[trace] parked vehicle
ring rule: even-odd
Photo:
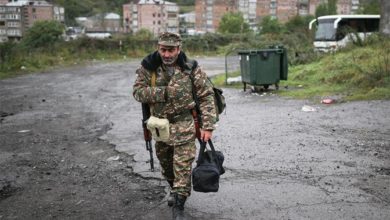
[[[342,47],[345,47],[349,42],[359,40],[363,40],[371,33],[379,31],[380,15],[330,15],[328,16],[322,16],[312,20],[309,25],[309,29],[312,29],[314,23],[316,23],[317,27],[315,35],[314,44],[313,42],[316,51],[325,52],[334,51]]]
[[[86,35],[85,36],[90,38],[103,39],[112,38],[112,37],[111,33],[105,32],[88,32],[84,34]]]

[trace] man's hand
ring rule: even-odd
[[[200,133],[200,139],[205,142],[209,142],[207,141],[210,140],[212,136],[212,130],[201,130]]]

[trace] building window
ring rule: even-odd
[[[32,8],[32,12],[35,13],[36,13],[36,8]]]

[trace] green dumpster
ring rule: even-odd
[[[247,50],[237,51],[240,59],[240,65],[242,81],[244,85],[244,92],[246,89],[246,84],[250,84],[254,86],[262,86],[266,89],[268,89],[269,85],[275,85],[276,89],[278,89],[278,85],[280,80],[287,80],[288,65],[287,62],[287,52],[285,48],[280,46],[271,48],[256,50]]]

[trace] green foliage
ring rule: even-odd
[[[250,31],[248,23],[244,21],[244,20],[243,16],[241,12],[233,13],[235,12],[228,12],[222,16],[218,30],[218,32],[227,34],[238,33],[246,33]]]
[[[152,40],[154,38],[153,34],[150,30],[143,28],[141,29],[135,33],[134,38],[140,40]]]
[[[195,0],[170,0],[170,2],[173,2],[178,4],[179,5],[187,5],[185,6],[195,5]]]
[[[337,14],[337,1],[339,0],[328,0],[328,12],[330,15],[335,14]]]
[[[15,52],[15,49],[17,45],[13,42],[7,42],[3,43],[0,43],[0,69],[4,69],[5,67],[5,63],[9,63],[11,60]]]
[[[38,21],[30,28],[28,30],[23,38],[22,43],[25,47],[30,49],[39,48],[43,48],[49,46],[54,43],[58,42],[62,40],[61,36],[63,33],[64,28],[63,25],[56,21]]]
[[[283,25],[279,23],[279,21],[278,20],[271,17],[271,16],[267,16],[263,18],[260,24],[261,25],[259,29],[261,30],[260,33],[263,34],[270,33],[275,34],[279,34],[283,32],[284,30]]]
[[[283,91],[282,94],[301,98],[331,96],[339,96],[347,100],[376,99],[390,99],[390,40],[379,36],[373,36],[366,47],[359,47],[351,46],[334,54],[328,54],[318,61],[305,65],[300,65],[294,66],[289,69],[289,81],[282,81],[282,87],[287,85],[293,90]],[[303,88],[296,88],[299,84]]]
[[[219,33],[206,33],[205,35],[195,36],[188,37],[183,39],[183,48],[184,50],[194,54],[201,54],[206,55],[209,53],[216,53],[219,47],[226,45],[232,42],[232,38],[227,35],[223,35]]]
[[[315,14],[316,17],[320,17],[325,15],[329,15],[327,5],[323,3],[319,5],[318,5],[316,9]]]
[[[322,3],[316,7],[315,16],[318,17],[326,15],[333,15],[337,14],[337,0],[328,0],[328,2],[326,3]]]
[[[313,18],[314,20],[314,16],[308,15],[310,16],[295,16],[291,19],[285,23],[286,30],[290,32],[299,32],[303,31],[304,32],[308,32],[308,27],[309,23]]]
[[[380,14],[380,0],[364,0],[366,1],[361,1],[359,5],[359,8],[357,13],[362,14]]]

